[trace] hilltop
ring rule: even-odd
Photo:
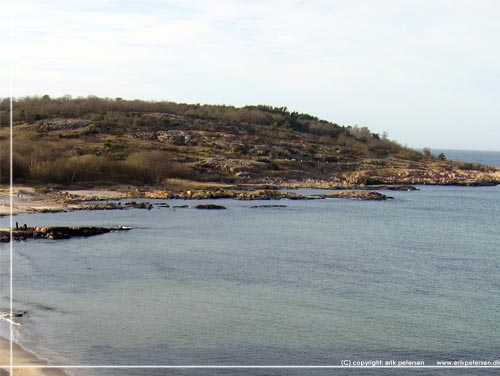
[[[45,96],[19,98],[14,101],[14,179],[17,184],[75,186],[101,186],[117,184],[136,186],[168,187],[181,182],[185,186],[204,184],[258,185],[326,187],[346,187],[381,184],[436,184],[481,185],[499,184],[500,180],[498,169],[480,165],[446,160],[412,150],[371,131],[367,127],[344,126],[309,115],[290,111],[285,107],[275,107],[262,105],[241,107],[142,101],[91,97],[74,99],[67,97],[54,99]],[[1,105],[0,136],[3,151],[8,149],[8,106],[5,100]],[[8,182],[8,154],[1,153],[2,184]]]

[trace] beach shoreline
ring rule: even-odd
[[[202,183],[190,181],[175,182],[175,184],[164,187],[146,187],[116,186],[103,188],[97,187],[89,189],[59,188],[45,188],[26,185],[15,186],[11,189],[7,186],[0,186],[0,218],[18,214],[51,213],[81,210],[94,210],[109,209],[91,203],[93,202],[112,201],[126,199],[194,199],[239,198],[237,194],[245,191],[264,194],[268,191],[279,191],[285,189],[294,189],[305,188],[350,191],[367,190],[414,190],[414,185],[466,186],[492,186],[500,184],[500,169],[492,167],[495,171],[481,177],[477,177],[462,181],[458,181],[453,177],[438,179],[423,180],[399,179],[402,181],[390,181],[378,184],[366,184],[357,182],[345,183],[337,183],[313,180],[282,182],[276,182],[269,184],[260,183],[241,185],[227,185],[211,183]],[[264,199],[259,195],[255,197],[247,197],[244,199]]]
[[[18,343],[13,343],[12,349],[13,353],[13,361],[12,376],[69,376],[62,369],[56,368],[37,368],[40,367],[45,367],[49,365],[46,361],[39,359],[36,355],[22,347]],[[9,375],[10,365],[10,342],[7,338],[0,337],[0,376]],[[16,368],[20,366],[28,366],[31,368]]]
[[[22,214],[58,212],[77,209],[81,206],[76,203],[70,203],[65,197],[61,195],[61,192],[66,192],[66,190],[51,190],[47,192],[38,192],[35,188],[27,186],[15,186],[12,191],[12,197],[9,197],[11,193],[9,187],[0,187],[0,217],[5,217],[11,215],[11,198],[12,200],[12,215]],[[105,190],[93,189],[91,190],[78,190],[70,191],[73,196],[79,197],[83,201],[92,200],[114,200],[126,197],[122,192],[111,190]]]

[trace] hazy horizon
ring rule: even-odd
[[[494,1],[410,1],[383,0],[378,2],[305,0],[290,1],[188,0],[178,4],[169,0],[126,1],[96,0],[70,2],[21,0],[14,2],[0,1],[3,11],[0,15],[0,46],[11,58],[0,61],[0,82],[4,92],[12,84],[12,95],[88,96],[234,105],[267,104],[313,115],[339,124],[365,126],[377,133],[388,132],[389,138],[416,149],[422,148],[496,151],[500,146],[499,69],[500,52],[490,46],[500,45],[500,26],[496,19],[500,4]]]

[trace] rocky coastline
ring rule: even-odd
[[[361,200],[380,201],[384,201],[390,199],[394,199],[393,197],[374,191],[339,191],[326,194],[319,196],[322,198],[339,198],[354,199]]]
[[[64,211],[91,210],[117,210],[165,208],[171,207],[168,202],[155,202],[159,199],[168,200],[206,200],[231,199],[248,201],[259,200],[304,200],[325,198],[320,196],[306,196],[289,190],[304,188],[324,189],[345,192],[328,195],[329,197],[368,200],[381,200],[378,194],[361,194],[360,191],[375,192],[386,190],[395,191],[414,191],[418,189],[415,185],[492,186],[500,184],[500,168],[455,162],[436,162],[431,165],[417,162],[391,166],[391,169],[375,168],[373,159],[354,171],[340,173],[333,175],[327,180],[311,178],[287,179],[270,175],[235,184],[225,183],[202,183],[194,181],[177,181],[173,184],[166,182],[164,186],[149,187],[145,186],[121,186],[84,189],[68,189],[63,186],[47,187],[16,187],[11,191],[8,187],[0,188],[0,217],[10,215],[9,194],[14,195],[13,214],[24,213],[54,213]],[[183,205],[174,205],[173,209],[187,206]],[[154,204],[143,199],[145,199],[155,200]]]
[[[129,231],[131,228],[121,226],[115,227],[76,226],[47,226],[49,227],[36,226],[30,227],[24,226],[12,229],[12,239],[15,240],[40,239],[49,239],[53,240],[64,239],[69,239],[75,237],[87,237],[99,235],[115,231]],[[11,236],[10,229],[0,229],[0,242],[10,242]]]

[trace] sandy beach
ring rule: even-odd
[[[39,210],[47,209],[50,210],[63,208],[58,205],[49,197],[43,197],[43,195],[37,194],[33,188],[24,187],[14,188],[12,198],[12,210],[13,214],[17,214],[33,212]],[[8,216],[10,213],[10,191],[9,187],[0,187],[0,216]]]
[[[59,191],[55,190],[48,193],[44,193],[37,191],[32,187],[17,186],[13,188],[12,201],[12,211],[14,215],[39,212],[45,212],[69,210],[77,208],[78,204],[73,204],[66,202],[68,198],[83,200],[97,200],[118,199],[126,197],[122,192],[107,190],[99,190],[95,189],[83,190],[74,190],[68,191],[65,196],[65,191]],[[0,188],[0,217],[10,215],[10,190],[8,186],[4,186]]]
[[[39,359],[33,354],[25,350],[15,343],[13,346],[13,366],[46,366],[47,362]],[[62,370],[58,369],[36,368],[13,368],[12,375],[21,376],[67,376]],[[0,376],[9,375],[10,355],[10,342],[6,339],[0,337]]]

